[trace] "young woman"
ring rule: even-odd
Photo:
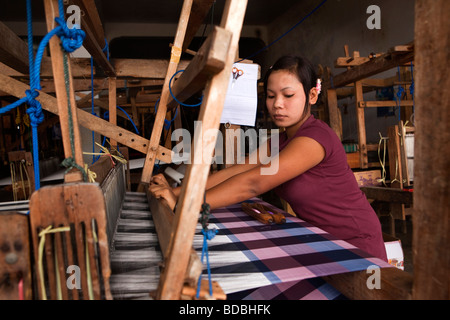
[[[261,175],[261,167],[268,166],[260,163],[252,164],[237,164],[219,171],[208,178],[206,198],[212,209],[237,203],[259,195],[273,189],[276,194],[288,202],[298,217],[364,250],[374,256],[387,260],[380,222],[357,183],[353,173],[348,165],[345,152],[340,140],[328,125],[311,115],[311,106],[317,102],[320,89],[320,83],[310,62],[300,57],[286,56],[279,59],[267,72],[264,85],[267,109],[274,123],[284,129],[279,138],[278,171],[270,175]],[[162,175],[155,175],[149,188],[151,193],[156,197],[165,199],[173,209],[181,188],[171,189]]]

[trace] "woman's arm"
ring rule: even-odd
[[[230,178],[236,175],[250,170],[261,165],[260,152],[261,147],[267,148],[269,151],[269,158],[270,156],[270,149],[268,146],[270,142],[266,141],[265,146],[261,146],[250,155],[246,157],[244,163],[240,164],[235,164],[231,166],[218,171],[208,176],[206,187],[206,191],[212,188]],[[181,186],[177,186],[172,190],[177,198],[180,194],[181,190]],[[264,153],[268,153],[265,150]]]
[[[229,205],[240,202],[259,195],[270,190],[287,181],[299,175],[317,165],[325,158],[325,149],[316,141],[307,137],[299,137],[292,140],[279,154],[273,161],[278,161],[278,169],[267,175],[262,175],[261,170],[272,165],[270,163],[265,165],[260,164],[246,171],[240,172],[208,190],[206,200],[210,205],[212,209]]]

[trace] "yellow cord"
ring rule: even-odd
[[[42,294],[42,300],[47,300],[47,296],[45,287],[43,267],[43,253],[45,242],[45,237],[47,234],[59,232],[65,232],[70,231],[70,227],[61,227],[53,229],[52,230],[52,225],[50,225],[39,233],[40,240],[39,244],[38,259],[38,263],[40,279],[40,283]],[[60,288],[59,286],[58,294],[58,298],[60,298],[61,297]],[[57,257],[55,256],[56,262],[55,260],[56,267],[57,265]],[[57,278],[59,273],[56,269]],[[58,283],[57,285],[59,285],[59,280]]]

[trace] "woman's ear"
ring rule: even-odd
[[[319,94],[318,93],[317,88],[312,88],[309,93],[309,104],[312,105],[316,104],[316,103],[318,99]]]

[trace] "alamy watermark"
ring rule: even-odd
[[[376,29],[381,29],[381,10],[379,6],[375,5],[371,5],[367,8],[366,13],[371,15],[367,18],[366,24],[367,28],[371,30]]]

